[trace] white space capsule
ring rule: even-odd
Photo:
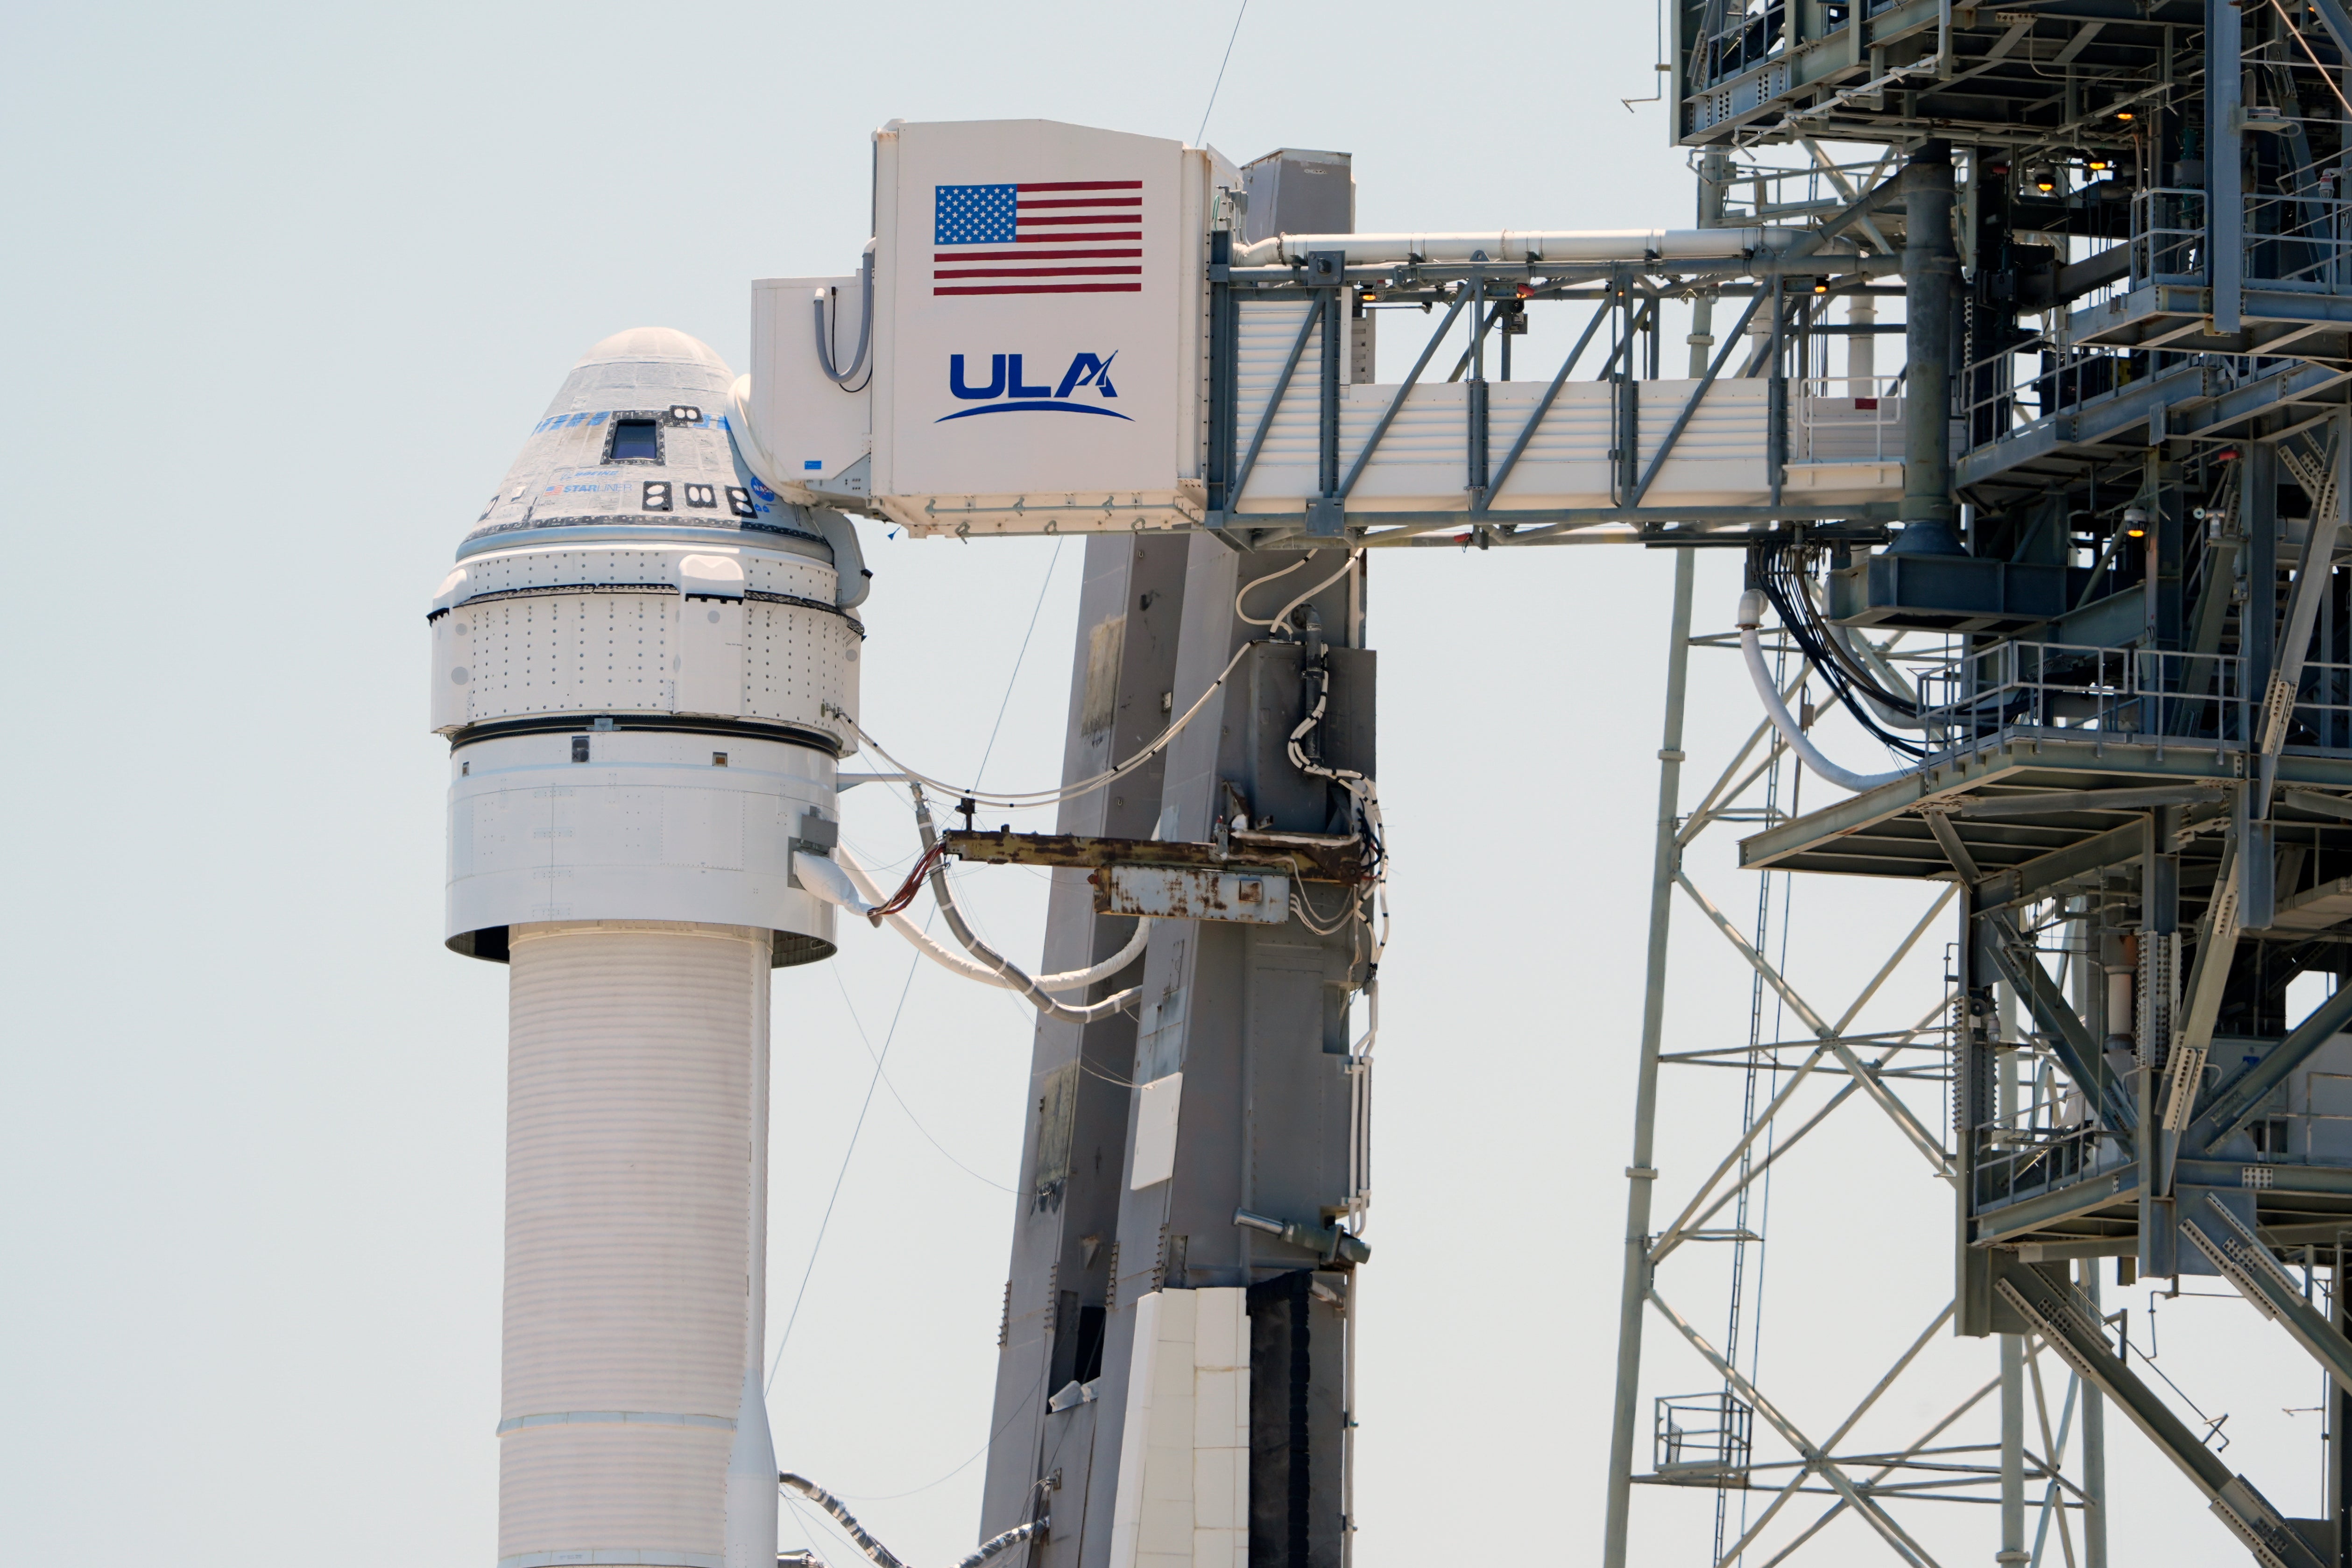
[[[769,1568],[776,1552],[776,1469],[759,1378],[763,1342],[770,973],[832,953],[835,911],[793,878],[793,855],[823,856],[835,841],[835,762],[854,749],[864,571],[846,520],[782,502],[741,462],[728,426],[731,375],[709,348],[675,331],[637,328],[598,342],[575,366],[471,534],[431,606],[433,729],[451,741],[446,941],[453,950],[511,965],[499,1568],[581,1563]]]

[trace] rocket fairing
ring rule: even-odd
[[[762,1394],[770,972],[832,954],[835,910],[793,877],[793,857],[827,856],[836,837],[835,763],[854,750],[864,570],[845,519],[784,501],[747,468],[729,425],[735,384],[718,355],[684,333],[637,328],[598,342],[575,366],[457,554],[430,608],[432,728],[451,742],[446,942],[455,951],[511,965],[499,1568],[591,1562],[695,1568],[769,1568],[776,1555],[775,1466]]]

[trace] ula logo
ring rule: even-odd
[[[1057,383],[1027,384],[1022,353],[990,355],[987,381],[975,385],[964,354],[950,355],[949,388],[957,399],[979,405],[942,416],[937,423],[984,414],[1016,411],[1048,411],[1098,415],[1122,419],[1129,417],[1094,402],[1072,401],[1073,393],[1090,386],[1102,400],[1118,396],[1108,374],[1117,352],[1107,358],[1085,352],[1076,354]]]

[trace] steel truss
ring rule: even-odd
[[[1682,542],[1707,534],[1736,543],[1788,522],[1811,523],[1814,537],[1880,543],[1899,510],[1895,503],[1809,503],[1784,499],[1779,491],[1789,456],[1790,351],[1801,337],[1836,335],[1827,306],[1857,295],[1902,292],[1870,281],[1895,270],[1896,257],[1810,254],[1722,261],[1580,266],[1499,258],[1465,264],[1347,264],[1343,252],[1319,253],[1307,265],[1234,267],[1229,233],[1212,234],[1210,334],[1211,398],[1202,525],[1241,549],[1320,548],[1337,541],[1365,547]],[[1356,485],[1456,324],[1467,317],[1470,341],[1448,380],[1467,380],[1465,509],[1426,511],[1349,510]],[[1724,376],[1768,383],[1770,506],[1668,507],[1645,505],[1650,489],[1711,386]],[[1560,393],[1604,332],[1607,349],[1592,379],[1618,385],[1612,502],[1606,507],[1548,508],[1516,504],[1506,493],[1513,472]],[[1437,313],[1434,327],[1362,447],[1342,468],[1340,322],[1369,308],[1400,320],[1407,309]],[[1700,307],[1694,337],[1704,336],[1716,300],[1746,300],[1741,315],[1712,360],[1692,365],[1693,388],[1644,462],[1640,457],[1638,382],[1658,378],[1662,304],[1676,299]],[[1496,355],[1508,380],[1510,342],[1528,305],[1590,305],[1591,313],[1533,410],[1515,425],[1496,429],[1485,393],[1489,354]],[[1287,395],[1302,373],[1313,379],[1318,393],[1320,487],[1302,512],[1241,510],[1243,496]],[[1239,321],[1243,300],[1307,302],[1283,366],[1258,419],[1245,431],[1238,421]],[[1840,233],[1892,194],[1885,183],[1855,201],[1852,213],[1820,226],[1813,246]],[[1759,314],[1769,328],[1749,349],[1748,327]],[[1311,368],[1304,360],[1319,329],[1322,352]]]
[[[1682,805],[1683,723],[1690,648],[1714,640],[1691,635],[1694,553],[1677,551],[1653,881],[1647,979],[1627,1226],[1605,1561],[1624,1563],[1634,1484],[1764,1496],[1734,1539],[1717,1539],[1717,1563],[1778,1564],[1803,1551],[1847,1514],[1860,1519],[1900,1562],[1927,1568],[1939,1562],[1916,1505],[1936,1502],[1998,1507],[2005,1562],[2105,1568],[2104,1408],[2109,1395],[2045,1330],[2001,1337],[1995,1373],[1900,1447],[1849,1447],[1856,1429],[1953,1323],[1959,1303],[1948,1301],[1828,1427],[1782,1404],[1739,1363],[1739,1346],[1715,1344],[1668,1286],[1667,1265],[1694,1242],[1752,1246],[1763,1239],[1742,1226],[1709,1227],[1802,1147],[1850,1101],[1873,1104],[1917,1154],[1928,1179],[1949,1186],[1959,1173],[1938,1115],[1913,1103],[1921,1093],[1949,1094],[1953,1082],[1951,977],[1903,1029],[1856,1031],[1862,1012],[1885,995],[1902,965],[1953,911],[1961,889],[1943,884],[1853,996],[1833,1011],[1815,1005],[1731,921],[1684,866],[1687,850],[1711,829],[1779,820],[1783,812],[1753,805],[1790,758],[1768,720],[1748,736],[1693,806]],[[1704,917],[1746,969],[1805,1027],[1803,1038],[1666,1051],[1667,936],[1677,902]],[[1662,1067],[1752,1068],[1759,1053],[1770,1058],[1773,1090],[1661,1226],[1653,1217]],[[1645,1319],[1654,1313],[1720,1382],[1720,1428],[1744,1428],[1732,1441],[1709,1427],[1696,1444],[1675,1416],[1693,1401],[1661,1400],[1656,1421],[1660,1464],[1644,1472],[1637,1458]],[[2021,1083],[2047,1078],[2045,1053],[2021,1047],[2015,1056]],[[1760,1423],[1789,1457],[1758,1458],[1743,1430]],[[1801,674],[1783,695],[1793,701],[1807,682]],[[2097,1290],[2086,1261],[2078,1289]]]

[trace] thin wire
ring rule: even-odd
[[[914,782],[958,796],[972,795],[980,804],[1008,809],[1033,809],[1085,795],[1130,773],[1165,748],[1202,711],[1256,642],[1245,642],[1236,648],[1230,661],[1191,708],[1167,726],[1160,734],[1128,760],[1099,774],[1054,789],[1030,792],[981,792],[918,771],[891,753],[854,718],[838,709],[831,710],[856,731],[861,742]]]
[[[997,740],[1028,648],[1053,579],[1054,573],[1066,536],[1056,535],[1046,574],[1013,665],[1005,693],[981,762],[973,774],[973,790],[977,791]]]
[[[1223,58],[1198,130],[1194,141],[1194,146],[1204,145],[1205,127],[1213,109],[1244,17],[1246,13],[1248,0],[1243,0]]]
[[[912,957],[881,1053],[876,1057],[876,1071],[869,1084],[812,1247],[783,1333],[781,1337],[763,1386],[763,1393],[771,1392],[805,1296],[829,1224],[883,1070],[920,957],[919,952]]]
[[[933,1136],[911,1110],[886,1072],[882,1080],[915,1128],[950,1163],[966,1173],[1002,1192],[1011,1194],[1015,1189],[996,1182],[973,1169],[960,1160]],[[840,965],[830,965],[853,1023],[868,1055],[876,1059],[878,1070],[880,1058],[872,1047],[841,976]]]
[[[817,1552],[820,1562],[829,1563],[830,1560],[817,1550],[820,1541],[819,1532],[811,1526],[809,1516],[804,1513],[793,1494],[782,1491],[780,1487],[779,1495],[781,1500],[800,1524],[803,1534],[809,1542],[808,1550]]]
[[[910,958],[909,966],[881,1051],[875,1055],[875,1075],[871,1079],[849,1142],[810,1252],[809,1258],[782,1335],[780,1339],[763,1386],[763,1392],[771,1392],[802,1306],[835,1205],[870,1108],[876,1088],[883,1081],[884,1067],[900,1021],[915,973],[920,963],[920,954],[917,953]],[[1042,606],[1050,586],[1055,568],[1057,563],[1063,539],[1057,535],[1054,551],[1049,559],[1047,570],[1032,618],[1016,658],[1011,676],[1008,679],[1006,695],[1000,705],[999,714],[979,767],[974,775],[975,782],[984,769],[998,735],[1024,661]],[[931,917],[927,916],[924,929],[928,931]],[[860,1024],[861,1041],[864,1037],[864,1032]],[[897,1099],[897,1091],[893,1086],[893,1096]],[[856,1022],[854,1008],[851,1015]],[[903,1110],[904,1101],[899,1100]]]
[[[841,1493],[835,1494],[845,1500],[864,1502],[896,1500],[931,1489],[952,1479],[985,1454],[995,1440],[1026,1412],[1036,1397],[1037,1389],[1034,1385],[1013,1414],[989,1437],[978,1450],[952,1470],[926,1485],[899,1493],[884,1495]]]

